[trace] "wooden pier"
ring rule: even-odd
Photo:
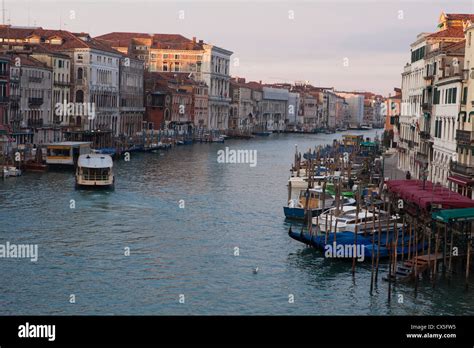
[[[404,261],[402,265],[398,265],[396,271],[388,277],[384,278],[384,280],[395,282],[407,282],[415,279],[417,275],[419,275],[436,266],[437,261],[441,260],[445,257],[441,252],[436,254],[432,254],[426,255],[416,256],[408,260]]]

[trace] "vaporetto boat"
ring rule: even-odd
[[[114,186],[113,161],[111,156],[103,154],[88,154],[79,156],[76,172],[76,188],[113,188]]]

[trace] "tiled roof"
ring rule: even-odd
[[[464,36],[463,27],[461,26],[456,26],[454,27],[450,27],[444,30],[441,30],[434,33],[428,35],[427,38],[463,38]]]
[[[458,42],[450,43],[442,48],[445,51],[454,52],[458,51],[460,53],[464,52],[466,43],[466,40],[464,39]]]
[[[141,33],[119,32],[114,32],[102,35],[95,38],[107,41],[114,47],[130,47],[131,43],[139,44],[140,39],[146,39],[142,44],[146,45],[152,48],[165,49],[199,50],[203,49],[202,42],[196,42],[178,34],[151,34]]]
[[[40,27],[36,28],[22,28],[5,25],[0,25],[0,37],[5,38],[26,40],[28,38],[34,36],[39,36],[43,41],[51,38],[58,37],[63,39],[63,44],[49,44],[48,49],[55,51],[61,51],[79,48],[89,48],[119,54],[116,50],[107,45],[89,37],[87,33],[73,33],[62,30],[56,30],[44,29]],[[86,40],[80,39],[82,37],[88,38]]]
[[[263,89],[263,85],[261,83],[254,81],[249,81],[251,82],[247,82],[246,85],[247,86],[252,89],[255,90],[262,91]]]
[[[446,14],[446,18],[449,20],[469,20],[474,21],[474,14],[457,14],[449,13],[451,14]]]
[[[11,54],[12,58],[14,59],[18,57],[20,58],[21,66],[28,66],[44,68],[50,70],[52,70],[46,64],[34,58],[27,54]]]
[[[43,44],[30,45],[26,47],[31,48],[33,54],[37,53],[40,54],[45,53],[43,54],[48,54],[64,58],[70,58],[69,56],[60,52],[56,50],[56,45],[54,45],[42,43]]]
[[[166,85],[171,88],[174,85],[185,85],[189,86],[190,85],[195,86],[202,85],[205,83],[198,82],[193,79],[189,77],[189,73],[177,72],[147,72],[145,75],[145,80],[150,82],[162,85]]]

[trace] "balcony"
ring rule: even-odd
[[[33,107],[36,106],[40,106],[42,105],[44,101],[43,98],[29,98],[28,101],[28,103],[30,107],[33,106]]]
[[[471,166],[464,164],[463,164],[456,162],[451,162],[450,167],[451,172],[454,174],[458,174],[466,176],[473,176],[474,174],[474,168]]]
[[[432,74],[428,74],[430,75],[424,75],[424,79],[427,80],[432,80],[434,79],[434,75]]]
[[[428,141],[431,139],[431,136],[430,132],[426,131],[420,131],[419,134],[421,140]]]
[[[72,84],[70,82],[60,81],[55,81],[54,84],[56,86],[68,87]]]
[[[428,164],[428,155],[421,152],[417,152],[416,155],[416,161],[422,164]]]
[[[7,96],[0,96],[0,104],[8,103],[9,101],[9,97]]]
[[[463,69],[462,72],[462,78],[465,82],[466,81],[469,79],[469,69]]]
[[[432,103],[423,103],[422,106],[422,110],[425,111],[431,111],[432,105]]]
[[[28,79],[29,82],[32,83],[41,83],[43,79],[40,77],[38,77],[30,76]]]
[[[34,127],[32,128],[38,127],[42,127],[43,125],[43,120],[41,119],[36,120],[30,119],[29,119],[27,123],[28,127]]]
[[[458,145],[463,146],[470,146],[472,141],[471,140],[472,136],[470,135],[473,134],[469,131],[460,130],[456,130],[456,140]]]

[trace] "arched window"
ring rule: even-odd
[[[83,103],[84,101],[84,92],[81,90],[77,90],[76,92],[76,96],[75,101],[78,103]]]

